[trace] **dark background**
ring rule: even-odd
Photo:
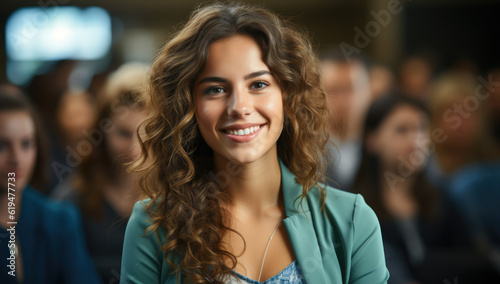
[[[400,2],[403,8],[402,12],[392,16],[390,23],[362,49],[367,54],[376,61],[397,69],[397,65],[405,56],[418,52],[425,52],[431,54],[436,58],[440,68],[446,68],[455,64],[458,59],[469,59],[475,63],[479,72],[485,72],[492,67],[500,65],[500,44],[499,27],[500,1],[476,0],[428,0],[412,1],[404,0]],[[87,0],[18,0],[14,1],[1,1],[0,6],[0,20],[3,28],[9,15],[18,8],[32,6],[98,6],[107,10],[113,18],[113,49],[110,54],[112,66],[130,60],[151,61],[158,49],[179,23],[187,19],[191,11],[203,1],[173,1],[137,0],[131,1],[109,0],[105,1]],[[263,5],[271,9],[307,29],[312,37],[314,45],[318,48],[346,43],[354,45],[355,26],[363,30],[367,23],[374,20],[370,12],[386,9],[389,1],[379,0],[309,0],[305,1],[293,0],[283,1],[270,0],[266,1],[244,1]],[[0,40],[0,80],[6,81],[5,31],[2,27]],[[132,52],[126,50],[131,42],[138,42],[142,35],[147,35],[151,44]]]

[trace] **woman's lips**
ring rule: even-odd
[[[233,142],[242,143],[248,142],[254,139],[261,132],[262,128],[266,126],[266,124],[261,125],[256,127],[253,127],[253,133],[251,133],[252,129],[248,128],[244,129],[232,130],[221,130],[221,132]],[[229,132],[237,132],[238,134],[233,134]],[[258,127],[258,129],[254,129]],[[242,135],[238,135],[240,134],[244,134]]]

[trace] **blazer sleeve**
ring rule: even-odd
[[[386,283],[389,277],[389,273],[386,267],[383,245],[380,227],[377,217],[373,210],[368,206],[361,195],[357,195],[352,219],[353,225],[353,249],[351,259],[351,270],[349,283],[354,284],[371,284]]]
[[[122,258],[121,273],[121,278],[120,283],[131,284],[147,283],[149,284],[160,283],[162,263],[162,255],[160,252],[160,244],[155,232],[150,232],[146,233],[146,230],[151,224],[149,215],[144,205],[139,200],[135,205],[127,226],[125,234]]]

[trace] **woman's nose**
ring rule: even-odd
[[[253,109],[252,97],[249,93],[239,89],[235,89],[230,95],[227,106],[228,116],[237,118],[239,117],[243,117],[247,116],[252,113]]]
[[[9,162],[10,166],[17,167],[20,163],[23,157],[23,151],[22,147],[14,145],[13,146],[11,149],[11,151],[9,157]]]

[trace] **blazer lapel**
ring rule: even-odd
[[[285,207],[286,217],[283,221],[295,255],[303,276],[307,282],[316,284],[327,283],[326,276],[324,270],[321,253],[308,204],[305,198],[299,207],[300,198],[302,191],[302,186],[295,181],[295,177],[286,167],[281,159],[279,159],[281,172],[281,176],[283,199]]]

